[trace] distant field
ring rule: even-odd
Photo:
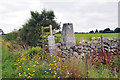
[[[96,38],[101,36],[102,34],[104,38],[110,38],[114,37],[114,38],[118,37],[118,34],[120,33],[98,33],[94,34],[94,33],[89,34],[91,33],[85,34],[81,34],[83,33],[79,34],[75,34],[75,37],[76,41],[82,40],[82,36],[83,38],[83,40],[91,40],[92,37],[96,37]],[[56,34],[56,36],[61,37],[61,34]]]

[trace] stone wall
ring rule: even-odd
[[[101,39],[99,38],[100,39],[95,39],[91,41],[86,41],[88,40],[80,42],[78,42],[80,43],[75,46],[70,47],[70,49],[68,49],[65,47],[60,44],[62,43],[57,43],[56,46],[57,50],[56,48],[58,54],[61,55],[62,55],[63,58],[67,57],[65,56],[72,57],[77,57],[81,59],[84,57],[84,54],[90,54],[88,53],[92,54],[92,51],[95,50],[101,50]],[[103,42],[102,46],[103,44],[103,48],[105,51],[109,51],[109,53],[114,53],[112,54],[116,55],[116,50],[119,46],[120,48],[120,37],[118,38],[111,38],[109,39],[105,38],[104,37]]]

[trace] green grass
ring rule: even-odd
[[[29,77],[36,78],[54,78],[53,75],[55,74],[50,72],[53,71],[52,72],[56,71],[57,73],[57,70],[55,69],[52,68],[54,67],[48,66],[48,65],[53,58],[51,58],[49,54],[48,56],[46,55],[38,55],[46,52],[45,50],[45,52],[41,51],[41,49],[37,47],[31,48],[30,50],[30,48],[24,52],[21,53],[17,52],[11,53],[3,44],[2,49],[2,55],[3,53],[2,58],[2,77],[5,78],[31,78]],[[45,58],[46,56],[47,60],[43,59],[44,58]],[[56,78],[58,74],[59,76],[59,72],[56,76]],[[49,73],[44,72],[46,71]],[[32,55],[32,59],[31,57]],[[42,57],[42,61],[41,59]],[[28,69],[29,67],[29,71]],[[49,70],[50,68],[51,70]]]
[[[91,33],[85,34],[81,34],[83,33],[79,34],[75,34],[75,40],[77,41],[82,40],[82,38],[83,36],[83,40],[89,40],[93,37],[97,37],[95,38],[100,37],[101,37],[102,34],[104,38],[110,38],[114,37],[114,38],[118,37],[118,34],[120,33],[94,33],[96,34],[93,33],[89,34]],[[56,34],[56,36],[61,37],[61,34]]]

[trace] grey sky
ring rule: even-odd
[[[36,11],[41,12],[41,10],[45,8],[45,9],[50,10],[54,10],[56,17],[57,22],[62,22],[61,26],[61,28],[63,23],[69,23],[69,22],[73,23],[74,27],[74,31],[77,32],[88,32],[88,31],[97,29],[100,30],[108,27],[112,29],[115,29],[118,25],[118,0],[82,0],[46,0],[42,1],[44,0],[1,0],[0,5],[0,28],[6,33],[13,31],[14,29],[18,29],[22,27],[22,26],[30,17],[30,11]]]

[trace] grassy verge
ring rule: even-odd
[[[38,47],[29,48],[28,50],[23,51],[21,50],[14,52],[11,50],[9,50],[10,45],[5,45],[9,43],[4,42],[2,48],[2,77],[5,78],[85,78],[86,76],[85,70],[85,66],[83,62],[79,62],[79,59],[72,59],[69,61],[68,59],[64,60],[60,60],[58,56],[43,50],[42,48]],[[103,69],[105,70],[100,70],[96,68],[93,66],[88,66],[88,77],[91,78],[115,78],[118,76],[113,76],[110,72],[106,71],[106,68]],[[12,49],[11,47],[10,49]]]

